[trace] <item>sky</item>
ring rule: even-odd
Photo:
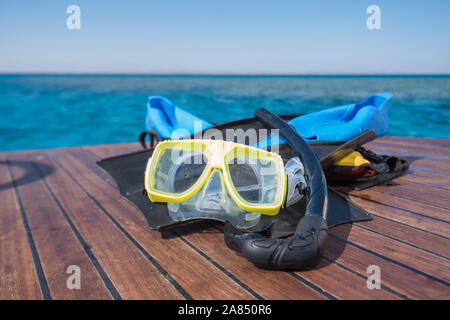
[[[0,5],[0,73],[113,73],[276,74],[450,74],[450,1],[420,0],[341,0],[301,1],[229,0],[225,1],[181,0],[130,0],[126,1],[98,0],[17,0],[11,1],[1,0]],[[65,26],[69,14],[65,12],[69,5],[78,5],[81,10],[81,29],[70,30]],[[369,16],[366,12],[367,7],[374,4],[380,6],[381,30],[369,30],[365,24]]]

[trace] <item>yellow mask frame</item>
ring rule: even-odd
[[[228,193],[236,204],[243,210],[268,215],[276,215],[285,201],[287,180],[284,170],[284,165],[280,156],[271,152],[241,144],[220,140],[208,140],[192,139],[190,140],[170,140],[161,142],[156,146],[152,156],[148,161],[145,176],[145,186],[149,199],[154,202],[184,202],[196,194],[208,181],[213,171],[217,169],[221,171],[222,180]],[[239,193],[233,182],[230,172],[229,161],[239,156],[248,159],[253,159],[266,161],[270,161],[275,167],[276,190],[273,199],[270,203],[255,203],[245,200]],[[199,152],[207,157],[207,163],[200,176],[187,190],[179,193],[167,192],[156,188],[157,172],[164,153],[173,149],[181,151],[192,151]]]

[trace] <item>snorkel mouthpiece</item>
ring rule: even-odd
[[[236,229],[229,223],[226,224],[224,229],[226,245],[233,250],[241,252],[248,260],[257,266],[265,269],[280,270],[292,270],[303,269],[315,266],[320,260],[328,234],[327,221],[317,216],[309,215],[305,215],[299,224],[294,237],[283,239],[275,239],[263,236],[259,233],[247,233],[239,234],[240,230]]]

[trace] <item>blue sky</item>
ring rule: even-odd
[[[450,74],[450,1],[380,0],[280,1],[248,0],[208,1],[192,0],[177,1],[167,0],[163,1],[47,0],[15,0],[0,2],[0,72],[153,73],[286,74]],[[81,30],[67,30],[66,25],[66,7],[76,3],[81,9]],[[381,30],[368,30],[366,26],[366,7],[376,3],[381,9]]]

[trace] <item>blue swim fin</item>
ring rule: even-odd
[[[213,126],[214,125],[194,115],[175,105],[165,98],[160,96],[150,96],[148,99],[147,109],[146,126],[148,131],[156,132],[160,137],[165,139],[178,138],[193,134],[197,131],[201,131]]]
[[[377,136],[382,136],[388,131],[388,102],[393,97],[393,93],[386,92],[373,95],[359,103],[340,106],[327,109],[296,117],[289,122],[306,141],[347,141],[366,131],[373,130]],[[155,132],[161,137],[167,139],[174,137],[174,133],[179,138],[184,136],[191,135],[198,131],[204,130],[214,125],[199,118],[175,105],[163,97],[151,96],[148,103],[148,111],[146,121],[147,130]],[[271,136],[258,142],[257,146],[264,149],[273,143],[285,143],[283,138],[272,134]],[[198,121],[195,126],[193,121]],[[174,130],[179,130],[178,134]]]
[[[375,131],[377,136],[383,136],[388,130],[388,102],[393,97],[393,93],[386,92],[373,95],[359,103],[346,105],[330,108],[300,116],[289,121],[289,124],[295,128],[298,133],[307,141],[347,141],[366,131],[371,130]],[[271,145],[273,140],[280,144],[285,142],[284,138],[273,135],[258,142],[258,147],[265,148]]]

